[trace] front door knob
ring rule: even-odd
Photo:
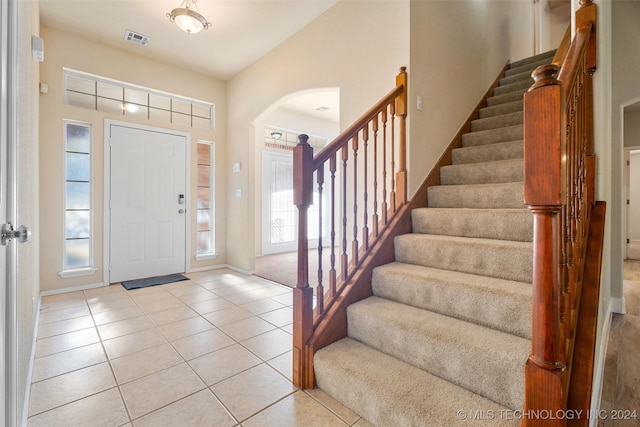
[[[21,225],[16,229],[14,229],[13,225],[9,222],[1,226],[0,231],[0,245],[6,246],[10,240],[14,238],[20,243],[24,243],[30,240],[31,234],[31,228],[25,225]]]

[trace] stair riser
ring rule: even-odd
[[[500,240],[531,242],[533,238],[533,215],[526,209],[448,209],[420,208],[412,211],[412,229],[413,233],[440,235]]]
[[[400,262],[478,275],[528,283],[532,282],[533,247],[531,243],[523,242],[511,242],[477,239],[447,238],[440,236],[414,234],[397,236],[395,240],[395,260]]]
[[[527,340],[472,325],[434,313],[372,297],[348,307],[348,333],[350,337],[382,352],[508,407],[521,408],[523,403],[524,385],[523,368],[531,347]]]
[[[530,340],[531,330],[531,285],[522,283],[449,272],[396,262],[376,268],[373,273],[372,282],[373,294],[379,297],[488,327]]]
[[[507,126],[511,126],[521,124],[523,123],[523,112],[513,112],[510,113],[492,117],[480,119],[472,121],[471,126],[471,131],[473,132],[486,130],[499,128]]]
[[[454,149],[452,153],[452,160],[453,164],[464,164],[490,161],[495,160],[523,159],[523,141],[511,141],[508,142]]]
[[[524,201],[523,184],[505,183],[507,184],[478,185],[442,186],[430,187],[428,190],[428,206],[434,208],[462,208],[491,209],[510,208],[521,209],[525,208]]]

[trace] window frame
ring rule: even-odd
[[[195,231],[196,235],[195,242],[195,249],[196,253],[195,257],[197,261],[212,259],[217,258],[215,232],[215,142],[207,140],[199,140],[195,143],[210,146],[209,161],[209,205],[208,209],[209,213],[209,231],[210,235],[209,238],[210,252],[202,253],[198,253],[198,211],[203,209],[198,208],[198,189],[201,188],[196,180],[195,202],[196,222]],[[196,145],[196,175],[200,165],[198,161],[198,145]]]
[[[92,165],[93,161],[93,126],[91,123],[74,120],[64,119],[62,128],[63,136],[63,157],[62,161],[64,166],[63,170],[62,189],[62,258],[61,262],[62,266],[62,270],[58,273],[61,278],[67,278],[93,275],[96,271],[94,260],[94,217],[93,194],[93,169]],[[75,153],[69,150],[68,133],[68,129],[69,125],[86,127],[88,129],[89,141],[89,146],[88,153],[83,153],[89,156],[88,174],[89,198],[89,206],[87,210],[89,214],[89,232],[87,237],[89,248],[89,253],[87,265],[76,267],[66,265],[67,261],[67,243],[70,239],[67,236],[67,212],[69,212],[67,194],[67,184],[74,181],[68,181],[68,167],[69,153]]]

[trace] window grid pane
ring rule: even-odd
[[[91,231],[91,157],[90,153],[91,143],[91,129],[89,125],[65,122],[65,198],[65,216],[64,233],[65,237],[63,263],[63,269],[66,270],[91,267],[92,261],[91,250],[92,246]]]
[[[177,124],[182,126],[203,129],[213,129],[215,108],[213,104],[177,95],[168,94],[160,91],[102,77],[91,75],[77,71],[65,70],[65,104],[101,111],[113,114],[134,116],[160,122]]]

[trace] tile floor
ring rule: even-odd
[[[291,382],[292,289],[252,276],[245,276],[226,269],[187,274],[191,280],[136,290],[127,291],[119,285],[46,297],[42,298],[29,407],[28,427],[82,426],[181,426],[368,426],[366,421],[319,390],[300,391]]]

